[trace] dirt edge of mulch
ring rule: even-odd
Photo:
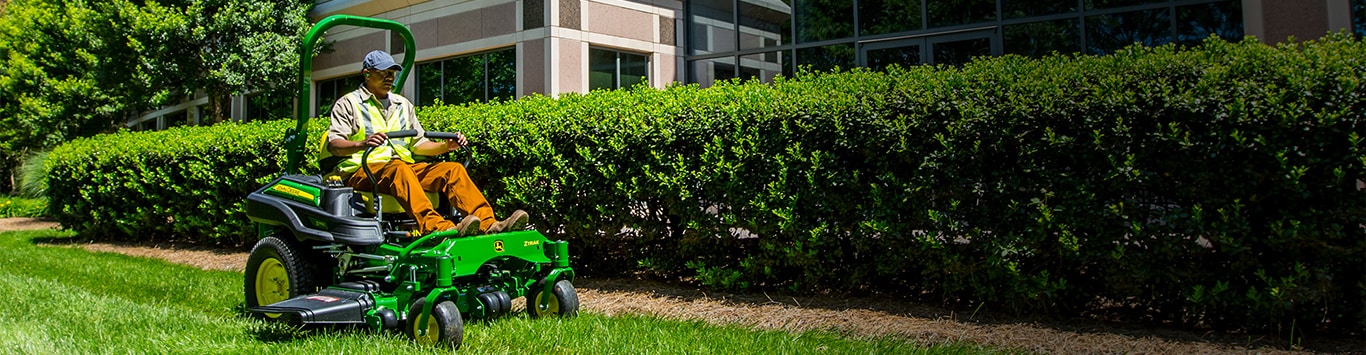
[[[1144,354],[1199,354],[1248,353],[1269,354],[1318,352],[1366,354],[1366,340],[1335,340],[1309,343],[1308,349],[1287,350],[1284,345],[1261,337],[1242,334],[1199,334],[1186,331],[1100,322],[1088,319],[1058,320],[1036,320],[987,314],[961,314],[950,310],[893,299],[820,295],[808,297],[778,296],[767,294],[735,294],[649,280],[579,277],[575,281],[583,309],[607,315],[636,314],[794,332],[820,330],[860,337],[889,337],[906,339],[922,344],[966,342],[997,348],[1056,354],[1099,353]],[[243,249],[223,249],[180,243],[103,243],[75,241],[58,245],[74,246],[97,252],[107,252],[160,259],[210,270],[242,271],[249,252]],[[28,218],[0,218],[0,231],[59,228],[54,222]]]

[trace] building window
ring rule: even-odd
[[[277,90],[262,91],[248,95],[246,98],[246,114],[242,121],[263,120],[271,120],[285,118],[292,118],[293,113],[293,98],[290,94],[290,90]]]
[[[698,0],[689,2],[691,30],[689,34],[689,45],[692,54],[699,54],[732,51],[737,50],[737,30],[735,20],[735,9],[732,0]]]
[[[1131,44],[1137,43],[1147,46],[1155,46],[1172,42],[1172,32],[1170,14],[1166,9],[1153,9],[1094,16],[1090,16],[1085,19],[1086,25],[1086,51],[1090,54],[1108,54]]]
[[[193,114],[188,110],[182,111],[168,114],[161,117],[166,128],[191,126],[195,126],[196,124]]]
[[[648,57],[644,55],[597,48],[589,48],[589,90],[628,88],[637,84],[647,82],[649,66]]]
[[[991,0],[954,0],[950,1],[930,1],[926,2],[927,22],[929,27],[943,27],[992,21],[996,19],[996,2]]]
[[[837,44],[819,47],[804,48],[798,49],[796,55],[797,65],[805,67],[815,71],[829,71],[837,68],[848,69],[855,66],[855,49],[853,45],[849,44]]]
[[[920,0],[861,0],[858,4],[858,9],[860,21],[859,31],[861,35],[875,35],[916,30],[922,29]]]
[[[1176,9],[1177,31],[1177,43],[1184,45],[1197,45],[1210,35],[1215,35],[1227,41],[1240,41],[1244,34],[1241,2],[1237,1],[1213,3],[1179,7]]]
[[[1081,52],[1081,28],[1079,19],[1072,18],[1059,20],[1034,22],[1003,26],[1003,33],[1004,53],[1009,54],[1016,54],[1029,57],[1041,57],[1055,53],[1066,54]]]
[[[1352,0],[1352,14],[1354,31],[1359,36],[1366,36],[1366,0]]]
[[[1087,10],[1094,9],[1100,9],[1120,7],[1167,2],[1166,0],[1085,0]]]
[[[1197,44],[1212,35],[1235,42],[1243,36],[1242,0],[787,0],[686,0],[689,37],[685,78],[706,87],[714,81],[737,77],[768,79],[769,67],[781,67],[785,75],[795,66],[808,66],[814,70],[845,69],[858,65],[881,69],[893,65],[945,64],[960,65],[975,56],[1013,54],[1036,57],[1057,53],[1107,54],[1136,42],[1144,45]],[[1366,0],[1351,0],[1355,31],[1366,36]]]
[[[514,47],[452,58],[418,65],[417,96],[417,105],[450,104],[497,101],[515,99],[516,95],[516,51]]]
[[[853,1],[838,1],[796,0],[796,31],[797,41],[803,43],[853,37],[855,32]]]
[[[153,118],[140,122],[134,126],[134,130],[139,131],[153,131],[157,129],[157,119]]]
[[[346,94],[360,87],[363,82],[361,75],[358,74],[349,76],[327,80],[319,81],[316,88],[317,110],[315,111],[317,116],[328,116],[332,107],[337,99]]]
[[[1003,17],[1010,19],[1052,14],[1061,13],[1072,13],[1077,11],[1077,2],[1073,1],[1041,0],[1002,0],[1003,12]]]

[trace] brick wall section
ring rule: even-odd
[[[558,88],[558,92],[586,92],[584,85],[584,75],[587,70],[584,66],[583,61],[582,46],[583,42],[578,40],[564,38],[559,40],[558,57],[551,59],[558,68],[559,75]]]
[[[546,39],[524,40],[520,49],[521,69],[518,75],[522,80],[518,88],[519,94],[524,96],[535,93],[548,94],[545,78],[549,74],[545,67],[546,47]]]
[[[581,17],[582,19],[580,0],[559,0],[560,4],[560,10],[559,14],[560,20],[560,27],[577,30],[581,29]]]
[[[545,0],[525,0],[523,3],[523,25],[524,29],[531,29],[544,27],[545,9]]]
[[[1271,43],[1282,42],[1292,35],[1298,41],[1321,38],[1328,32],[1328,23],[1326,3],[1324,0],[1262,0],[1264,18],[1263,23],[1265,36],[1264,41]]]
[[[512,33],[516,31],[515,25],[516,3],[506,3],[489,7],[415,23],[409,25],[419,47],[426,48],[452,44]]]
[[[659,39],[661,44],[670,45],[675,45],[675,23],[673,18],[661,17],[659,18],[660,26],[660,35]]]
[[[334,51],[316,56],[313,61],[313,68],[329,68],[356,63],[354,70],[360,71],[359,65],[366,53],[372,50],[385,49],[385,41],[388,36],[388,31],[380,31],[350,39],[338,41],[331,47]],[[404,46],[400,42],[399,47]]]
[[[614,36],[652,42],[655,40],[655,23],[654,16],[648,13],[589,1],[588,8],[591,18],[588,24],[588,31]]]

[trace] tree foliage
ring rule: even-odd
[[[203,93],[211,99],[206,119],[217,123],[229,115],[225,101],[230,95],[291,88],[297,55],[296,46],[309,25],[306,15],[312,1],[206,0],[135,1],[131,0],[93,1],[15,0],[7,3],[0,17],[0,118],[0,170],[7,170],[26,152],[52,147],[72,138],[116,130],[130,117],[159,106],[174,104]]]

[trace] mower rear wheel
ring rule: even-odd
[[[424,296],[415,300],[410,307],[406,323],[405,332],[419,344],[428,345],[441,345],[456,349],[460,347],[463,340],[463,320],[457,306],[452,301],[441,301],[434,306],[430,315],[426,316],[425,334],[421,328],[421,314],[426,301]]]
[[[316,290],[313,284],[311,269],[303,260],[303,256],[295,245],[277,237],[271,236],[262,239],[253,247],[246,265],[244,281],[244,291],[247,307],[254,307],[272,304]],[[279,318],[279,313],[268,313],[264,315],[269,318]]]
[[[544,309],[540,307],[542,301],[547,296],[544,290],[544,281],[536,282],[527,298],[527,303],[526,307],[529,315],[533,318],[548,316],[575,317],[579,306],[579,300],[573,285],[569,280],[559,280],[554,286]]]

